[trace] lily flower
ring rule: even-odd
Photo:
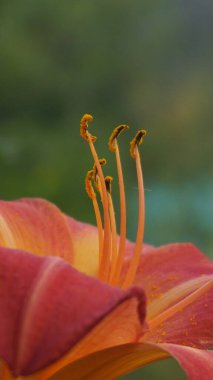
[[[206,257],[192,243],[175,243],[159,247],[143,244],[144,224],[145,219],[143,178],[139,146],[147,132],[140,130],[131,143],[131,155],[136,163],[139,199],[138,204],[138,226],[135,244],[126,239],[126,211],[124,183],[118,143],[118,135],[129,127],[123,125],[116,127],[109,140],[109,148],[115,153],[120,193],[120,235],[118,237],[112,195],[112,177],[104,177],[102,167],[106,163],[105,159],[100,160],[94,146],[96,138],[88,132],[88,123],[93,120],[91,115],[85,114],[81,120],[80,134],[88,142],[94,161],[94,166],[88,173],[86,179],[86,189],[94,208],[97,223],[97,227],[79,222],[67,216],[51,203],[41,199],[24,199],[0,202],[0,380],[20,379],[25,380],[81,380],[114,380],[124,374],[159,360],[174,357],[180,364],[190,380],[210,380],[213,375],[213,351],[209,350],[213,345],[213,262]],[[99,210],[102,204],[103,213]]]

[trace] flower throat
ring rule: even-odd
[[[94,119],[90,114],[86,114],[81,118],[80,129],[80,135],[88,142],[94,161],[94,165],[92,169],[88,171],[85,182],[87,194],[92,201],[94,209],[98,231],[99,249],[99,270],[98,277],[103,281],[115,286],[120,286],[124,288],[128,287],[133,283],[139,262],[143,242],[145,213],[144,190],[141,160],[138,146],[142,143],[143,138],[146,134],[146,130],[139,130],[134,138],[130,143],[130,153],[136,164],[136,168],[138,185],[138,223],[136,239],[133,253],[125,277],[121,279],[121,273],[125,257],[126,231],[126,206],[124,182],[118,142],[118,137],[121,133],[130,128],[126,125],[120,125],[114,129],[109,139],[109,149],[115,153],[119,187],[120,199],[120,235],[119,244],[117,244],[117,232],[115,215],[112,197],[112,182],[113,178],[109,176],[104,177],[102,166],[106,164],[106,160],[98,157],[94,144],[97,138],[88,131],[88,124]],[[100,196],[103,212],[103,218],[101,214],[97,197],[97,192]]]

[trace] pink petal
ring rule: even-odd
[[[0,201],[0,245],[6,247],[11,248],[22,249],[40,256],[46,255],[59,256],[70,262],[72,261],[73,250],[72,241],[69,230],[67,220],[61,211],[54,205],[42,199],[20,199],[22,200],[8,202],[4,201]]]
[[[170,353],[173,357],[177,359],[177,360],[181,366],[185,371],[187,375],[188,380],[208,380],[212,379],[213,375],[213,351],[203,350],[193,348],[189,347],[172,344],[161,344],[161,348]]]
[[[27,375],[48,365],[59,358],[81,339],[101,320],[127,299],[134,297],[138,299],[139,315],[142,323],[145,316],[145,300],[143,291],[135,287],[126,291],[108,286],[96,279],[83,275],[71,267],[59,258],[49,257],[41,258],[22,251],[0,248],[0,338],[0,355],[9,365],[15,375]]]

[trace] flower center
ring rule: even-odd
[[[102,166],[106,164],[106,160],[98,157],[94,144],[97,138],[89,133],[88,129],[88,125],[93,119],[92,115],[86,114],[81,118],[80,131],[81,136],[88,142],[94,161],[93,169],[88,171],[85,183],[87,193],[93,204],[98,229],[99,247],[99,278],[108,283],[115,286],[120,286],[124,288],[128,287],[133,283],[138,266],[143,242],[144,230],[145,212],[144,191],[142,170],[140,154],[138,147],[142,142],[143,138],[146,134],[146,130],[139,130],[134,138],[130,143],[130,151],[131,157],[136,161],[136,167],[138,186],[138,223],[136,239],[133,253],[129,263],[129,266],[124,279],[121,279],[121,275],[125,257],[126,233],[126,208],[125,191],[123,175],[119,149],[118,144],[118,136],[125,130],[129,128],[127,125],[120,125],[114,129],[109,139],[109,149],[115,153],[117,169],[120,198],[120,238],[118,243],[116,221],[112,196],[112,177],[108,176],[104,177]],[[96,192],[99,194],[103,212],[101,213]]]

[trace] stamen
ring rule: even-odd
[[[107,176],[106,175],[105,180],[106,189],[109,195],[110,194],[111,196],[112,188],[112,184],[113,178],[111,176]]]
[[[139,130],[136,134],[135,138],[130,142],[130,154],[133,159],[137,158],[136,157],[135,150],[136,147],[140,145],[143,141],[144,135],[145,137],[147,133],[146,130]]]
[[[99,207],[94,189],[92,185],[92,179],[94,174],[92,169],[91,171],[88,171],[86,176],[85,183],[86,190],[88,195],[91,199],[92,200],[95,214],[98,231],[99,251],[99,267],[101,262],[102,257],[103,245],[103,229],[101,215]]]
[[[85,185],[86,191],[90,199],[91,197],[92,201],[95,197],[96,199],[96,195],[91,181],[93,177],[93,170],[89,170],[87,173],[85,180]]]
[[[94,142],[98,139],[96,138],[98,137],[94,136],[88,132],[88,123],[93,121],[93,116],[89,114],[85,114],[82,118],[81,120],[80,127],[80,134],[87,142],[88,140],[88,135],[89,135],[93,143]]]
[[[95,163],[93,166],[93,178],[94,184],[98,192],[100,193],[101,199],[102,201],[102,194],[100,180],[98,175],[98,171]],[[107,162],[105,158],[101,158],[103,159],[99,159],[99,162],[101,166],[105,166]]]
[[[99,269],[99,275],[102,280],[107,281],[109,273],[110,265],[110,251],[111,253],[110,244],[110,239],[111,235],[110,226],[110,222],[108,210],[108,197],[106,189],[104,177],[99,160],[98,156],[95,149],[93,142],[97,139],[93,136],[88,132],[88,122],[91,122],[94,118],[90,115],[87,114],[82,117],[80,127],[80,132],[82,137],[88,142],[95,164],[97,168],[98,174],[100,180],[101,192],[102,190],[104,221],[104,232],[103,251],[101,263]]]
[[[109,144],[109,148],[112,152],[116,152],[116,147],[115,143],[116,143],[118,137],[124,130],[129,129],[129,126],[127,125],[120,125],[116,127],[113,131],[109,139],[108,146]]]
[[[109,142],[109,147],[111,151],[115,152],[118,177],[119,186],[120,200],[120,236],[118,254],[117,259],[112,268],[110,278],[110,283],[114,285],[119,283],[119,279],[123,261],[125,253],[126,235],[126,208],[125,191],[123,175],[121,162],[119,149],[117,141],[117,137],[125,130],[129,128],[127,125],[121,125],[116,127],[110,137]]]
[[[146,135],[146,131],[142,130],[136,134],[135,138],[131,141],[130,146],[131,146],[130,151],[131,155],[136,161],[136,166],[138,185],[138,225],[136,241],[132,258],[125,278],[122,287],[126,288],[131,285],[134,279],[137,269],[139,263],[143,240],[144,232],[145,210],[144,203],[145,205],[144,198],[144,190],[142,170],[141,162],[138,147],[142,142],[144,136]]]
[[[111,194],[112,190],[112,182],[113,178],[111,176],[107,176],[106,178],[105,176],[105,182],[108,195],[109,207],[109,211],[111,227],[111,235],[112,233],[111,240],[112,247],[111,258],[111,268],[115,267],[115,265],[117,257],[117,234],[116,221],[114,207]]]

